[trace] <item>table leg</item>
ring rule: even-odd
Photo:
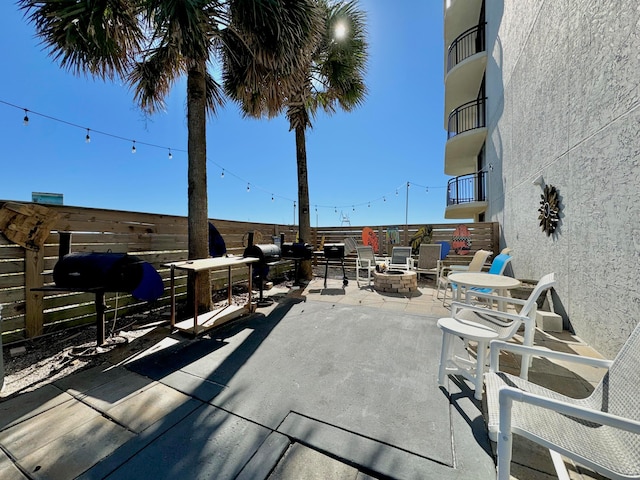
[[[249,312],[252,312],[251,306],[252,300],[252,265],[253,264],[249,263],[247,264],[248,268],[248,276],[249,274],[248,283],[248,305],[247,305]]]
[[[446,374],[446,367],[448,363],[450,356],[452,335],[443,330],[442,333],[442,345],[440,361],[438,379],[438,384],[444,387],[444,383]]]
[[[475,397],[478,401],[482,399],[483,379],[484,370],[485,366],[487,349],[487,344],[483,341],[478,341],[477,346],[477,360],[476,364],[474,384],[475,384]]]
[[[175,325],[176,308],[175,299],[175,267],[172,265],[170,269],[171,274],[170,275],[170,285],[171,303],[170,326],[173,328]]]
[[[194,335],[197,335],[197,331],[198,305],[198,276],[197,272],[193,272],[194,280],[194,324],[193,331]]]

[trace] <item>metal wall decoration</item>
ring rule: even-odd
[[[538,210],[539,214],[538,219],[543,232],[550,236],[555,232],[559,219],[559,212],[560,210],[558,189],[551,185],[546,185],[541,196],[540,206]]]

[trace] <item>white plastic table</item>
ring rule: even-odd
[[[443,337],[438,379],[439,385],[444,386],[445,375],[448,373],[461,375],[473,383],[475,388],[475,398],[481,401],[482,397],[483,376],[486,359],[487,346],[490,341],[498,338],[498,333],[488,327],[462,320],[447,317],[438,319],[437,325],[443,331]],[[460,337],[477,342],[477,360],[466,359],[452,354],[452,342],[456,337]]]
[[[470,288],[468,287],[487,288],[496,290],[499,296],[506,297],[506,290],[517,287],[522,283],[515,278],[502,275],[491,274],[483,272],[453,272],[448,275],[448,280],[452,283],[457,284],[459,288],[456,289],[456,300],[461,301],[461,287]],[[499,302],[499,309],[504,311],[504,302]]]

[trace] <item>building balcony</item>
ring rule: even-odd
[[[473,27],[465,31],[454,40],[449,47],[447,54],[447,61],[445,79],[445,129],[449,114],[456,106],[464,104],[477,98],[485,73],[487,62],[487,56],[485,40],[485,23]]]
[[[482,6],[483,0],[444,0],[444,44],[446,48],[463,32],[478,24],[479,19]]]
[[[486,174],[483,170],[472,174],[460,176],[449,180],[447,188],[447,206],[445,212],[445,219],[451,219],[474,218],[481,213],[485,212],[487,207],[486,194]]]
[[[449,114],[447,130],[448,138],[445,148],[445,174],[454,176],[468,174],[477,171],[477,158],[486,139],[487,133],[485,114],[486,99],[478,99],[460,106]]]

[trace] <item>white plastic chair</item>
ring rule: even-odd
[[[484,297],[522,306],[519,313],[494,310],[478,306],[469,305],[465,303],[453,302],[451,308],[451,317],[442,318],[438,320],[438,325],[442,331],[442,344],[438,381],[443,386],[445,375],[449,373],[462,374],[468,379],[474,382],[476,399],[481,399],[482,393],[482,374],[486,365],[479,364],[477,360],[463,358],[453,355],[451,347],[452,337],[460,337],[468,344],[469,339],[477,341],[482,330],[486,330],[484,336],[493,340],[510,340],[524,323],[524,344],[531,346],[533,342],[535,330],[536,302],[541,293],[555,284],[555,274],[551,273],[542,277],[527,300],[476,293],[477,297]],[[530,361],[530,355],[523,356],[520,374],[522,378],[527,378]],[[485,358],[486,343],[478,343],[477,359],[481,361]],[[472,332],[473,337],[464,332]],[[495,331],[495,336],[488,335]]]
[[[481,250],[477,250],[472,259],[468,265],[462,266],[450,267],[450,271],[459,271],[480,272],[487,258],[491,255],[491,251]],[[439,294],[441,289],[443,290],[443,305],[444,307],[447,295],[447,290],[451,288],[453,297],[453,292],[456,287],[449,282],[447,275],[441,274],[438,279],[436,294],[436,298],[439,298]]]
[[[356,249],[357,254],[356,263],[356,278],[358,286],[360,286],[360,279],[361,281],[360,273],[362,270],[366,271],[367,286],[371,284],[371,273],[376,269],[376,259],[373,248],[370,246],[357,246]],[[363,281],[364,277],[362,277]]]
[[[559,478],[569,479],[562,455],[611,479],[621,479],[640,478],[640,347],[640,324],[638,324],[613,361],[586,357],[539,348],[491,341],[490,371],[485,376],[487,397],[489,437],[498,443],[498,480],[508,480],[510,476],[510,466],[512,454],[512,434],[516,433],[549,449]],[[508,350],[524,356],[532,355],[563,361],[569,361],[609,369],[601,381],[588,398],[576,399],[568,397],[518,377],[499,371],[499,354],[501,350]]]
[[[411,256],[412,247],[393,247],[392,251],[392,255],[388,265],[388,269],[411,270],[413,262]]]

